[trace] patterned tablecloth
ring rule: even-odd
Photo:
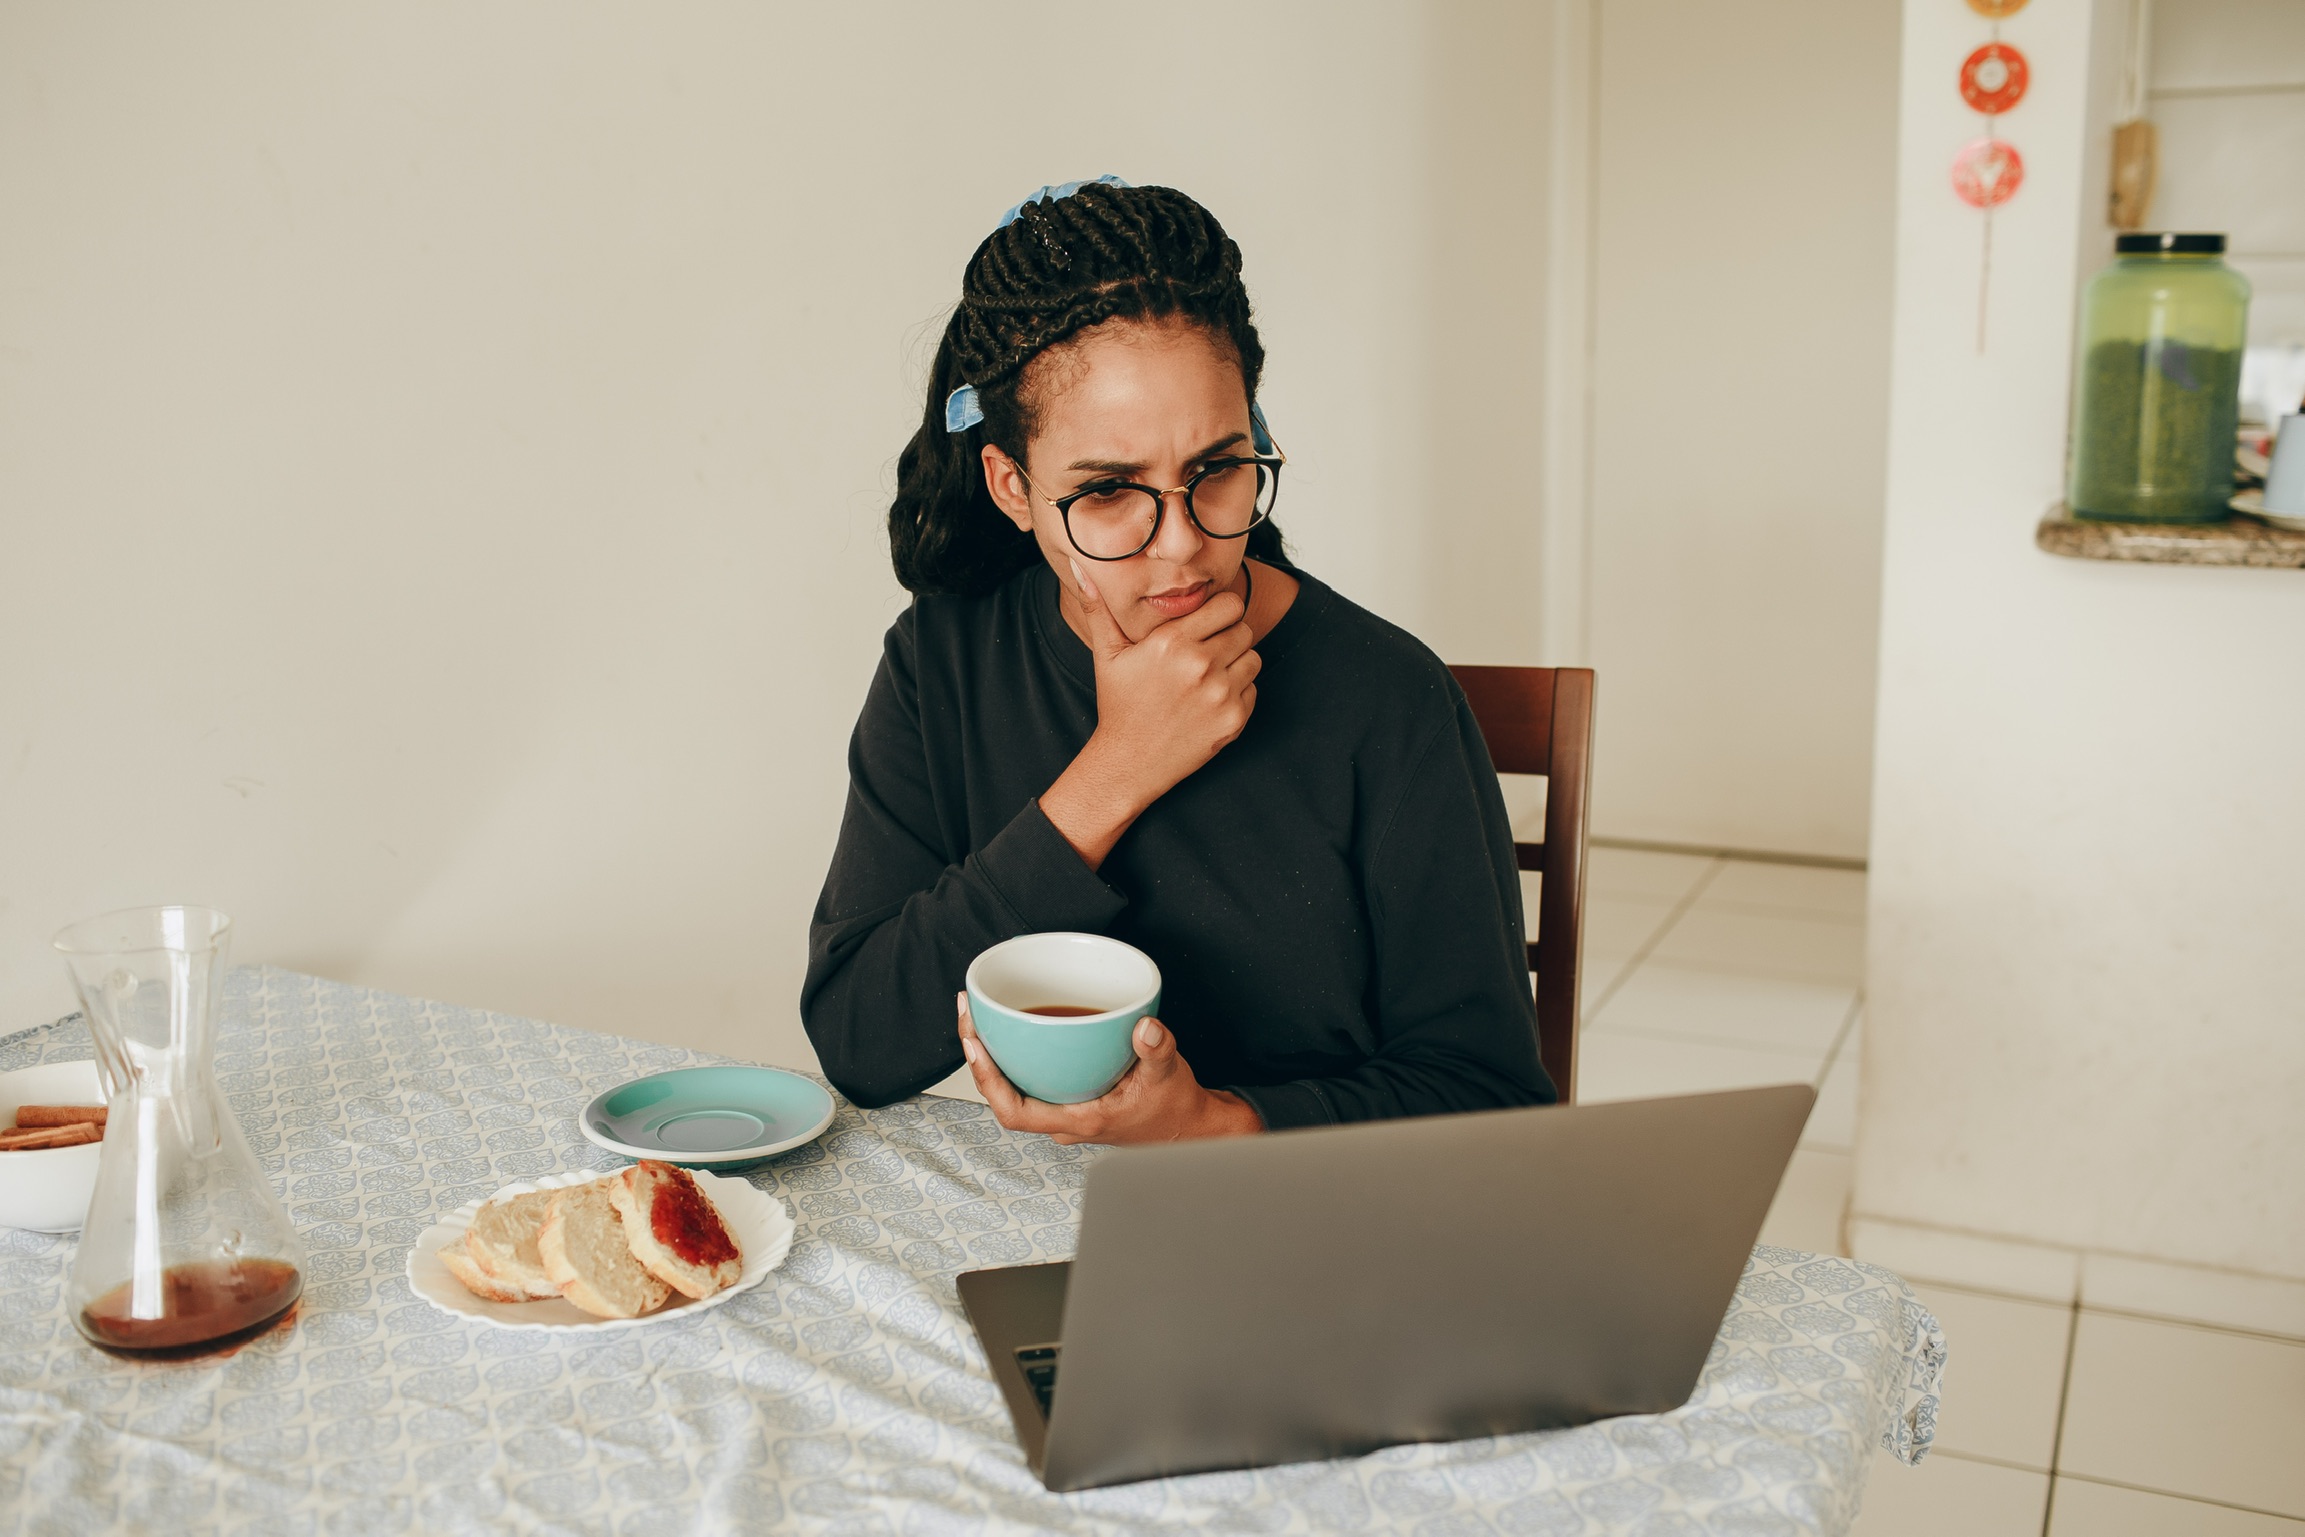
[[[1003,1130],[978,1104],[924,1097],[871,1113],[843,1105],[827,1135],[751,1176],[793,1210],[799,1237],[783,1269],[724,1308],[658,1327],[565,1337],[458,1322],[410,1294],[403,1267],[409,1244],[436,1217],[515,1179],[616,1162],[580,1139],[574,1114],[592,1094],[634,1074],[710,1059],[698,1054],[324,982],[279,970],[243,970],[233,978],[218,1067],[223,1086],[310,1246],[309,1285],[295,1322],[222,1359],[170,1365],[127,1364],[83,1345],[60,1305],[74,1239],[0,1228],[0,1528],[17,1532],[562,1532],[638,1534],[789,1530],[893,1533],[1369,1530],[1423,1533],[1839,1534],[1850,1524],[1877,1443],[1914,1462],[1930,1443],[1945,1345],[1934,1321],[1893,1274],[1861,1264],[1764,1246],[1754,1254],[1693,1399],[1682,1410],[1556,1432],[1389,1450],[1358,1459],[1183,1478],[1067,1496],[1049,1495],[1027,1471],[952,1282],[958,1269],[1069,1256],[1089,1151]],[[0,1040],[0,1069],[89,1055],[76,1018]]]

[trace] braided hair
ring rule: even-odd
[[[1035,428],[1033,400],[1019,389],[1028,367],[1039,355],[1108,320],[1181,320],[1199,325],[1238,359],[1248,400],[1255,399],[1264,356],[1242,280],[1240,251],[1210,212],[1176,189],[1091,183],[1060,199],[1031,202],[979,245],[964,274],[962,295],[935,354],[921,426],[898,460],[898,488],[888,516],[892,561],[898,580],[911,592],[983,595],[1040,559],[1036,541],[1001,512],[985,487],[981,448],[993,444],[1021,464]],[[947,432],[946,397],[963,383],[975,386],[984,421],[960,433]],[[1248,554],[1271,562],[1286,558],[1280,532],[1267,520],[1248,535]]]

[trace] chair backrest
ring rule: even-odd
[[[1581,950],[1595,682],[1594,671],[1583,668],[1460,666],[1451,669],[1468,700],[1498,772],[1543,776],[1547,779],[1544,836],[1542,843],[1515,843],[1518,868],[1543,876],[1538,908],[1527,948],[1530,969],[1535,973],[1540,1056],[1564,1103],[1575,1099],[1580,992]]]

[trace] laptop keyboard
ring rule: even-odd
[[[1014,1356],[1039,1405],[1044,1419],[1052,1412],[1053,1395],[1061,1345],[1050,1344],[1016,1348]]]

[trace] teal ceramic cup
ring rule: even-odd
[[[967,970],[966,987],[975,1031],[1005,1076],[1024,1094],[1050,1103],[1071,1104],[1098,1098],[1119,1081],[1134,1060],[1133,1030],[1137,1021],[1159,1009],[1161,977],[1152,959],[1130,945],[1091,933],[1050,932],[1019,936],[983,951]]]

